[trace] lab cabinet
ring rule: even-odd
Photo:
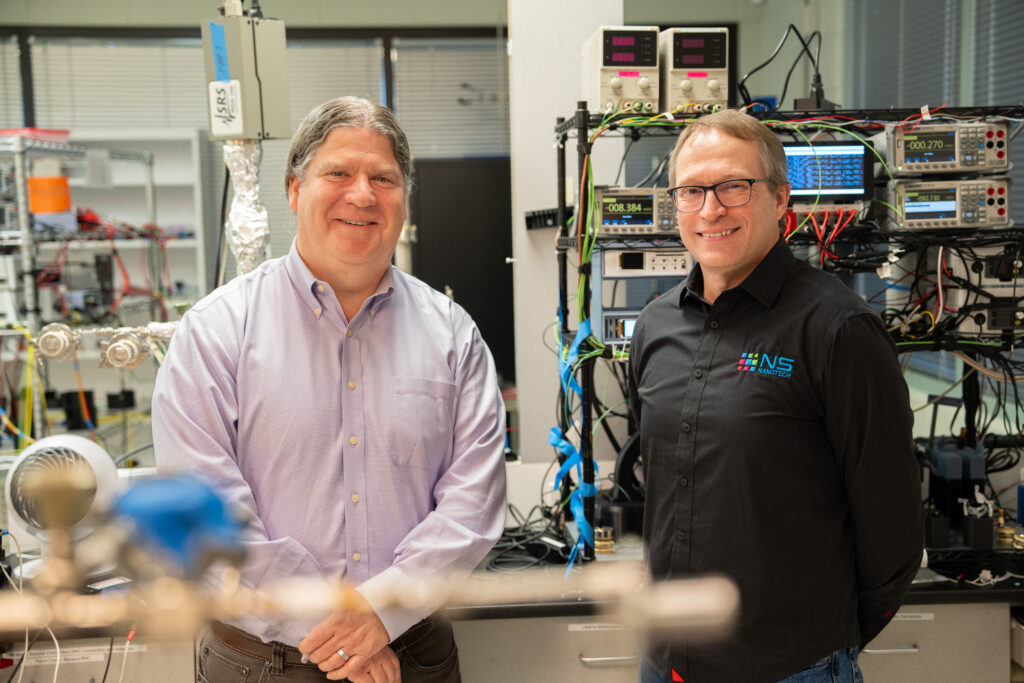
[[[67,638],[58,634],[59,653],[46,631],[31,645],[23,674],[12,675],[13,668],[0,669],[0,681],[10,676],[25,683],[49,683],[55,680],[65,683],[96,683],[100,681],[123,681],[127,683],[191,683],[195,682],[195,643],[192,639],[174,640],[147,637],[141,633],[126,646],[127,626],[124,633],[110,637],[84,638]],[[12,643],[11,649],[1,653],[15,662],[21,662],[24,641]]]
[[[460,667],[463,680],[496,683],[531,681],[585,681],[589,683],[636,683],[638,671],[636,640],[631,631],[600,617],[539,617],[531,618],[487,619],[453,622],[460,655]]]
[[[970,681],[997,683],[1010,681],[1010,608],[1008,603],[968,603],[964,604],[905,604],[889,624],[863,651],[859,659],[865,680],[871,683],[932,683],[936,681]]]
[[[516,683],[527,680],[582,681],[589,683],[636,683],[638,644],[633,633],[599,616],[577,617],[547,617],[484,619],[453,622],[464,680],[494,683]],[[871,642],[859,658],[866,683],[931,683],[942,681],[1009,683],[1011,674],[1010,641],[1010,608],[1008,603],[906,604],[882,633]]]

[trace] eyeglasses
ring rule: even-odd
[[[723,206],[729,208],[734,208],[746,205],[750,201],[753,184],[757,182],[772,182],[766,178],[757,179],[729,179],[710,186],[690,185],[680,186],[667,190],[677,212],[687,213],[699,211],[703,208],[708,190],[713,191],[719,203]]]

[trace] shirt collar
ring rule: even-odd
[[[285,258],[285,267],[294,286],[310,310],[315,312],[322,306],[317,297],[319,286],[323,284],[326,292],[327,283],[323,283],[314,276],[297,251],[296,241],[294,238],[288,254]],[[376,306],[378,302],[391,296],[394,292],[395,287],[394,266],[390,266],[378,284],[374,294],[370,297],[372,306]]]
[[[314,292],[320,283],[306,265],[298,253],[295,239],[294,238],[289,251],[284,260],[285,268],[298,294],[311,311],[318,314],[321,307],[319,300]]]
[[[777,298],[789,274],[798,262],[792,254],[786,241],[781,236],[772,248],[737,288],[742,289],[766,308],[770,308]],[[699,264],[696,264],[689,275],[682,290],[679,303],[681,307],[687,298],[692,297],[702,300],[703,278]]]

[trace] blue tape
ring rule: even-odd
[[[228,58],[224,29],[223,25],[210,21],[210,37],[215,73],[215,77],[217,81],[230,81],[230,76]]]
[[[564,360],[559,353],[559,371],[565,395],[571,389],[582,397],[582,391],[572,374],[572,367],[578,358],[578,352],[580,344],[590,335],[591,331],[590,320],[588,319],[581,323],[573,342]]]
[[[597,486],[592,483],[583,483],[582,470],[582,457],[574,445],[563,437],[559,427],[553,427],[549,433],[548,442],[567,457],[555,476],[554,490],[558,490],[565,475],[575,468],[580,483],[574,491],[570,494],[569,505],[577,524],[579,535],[576,545],[571,550],[566,571],[566,577],[570,572],[573,564],[584,544],[594,547],[594,532],[592,527],[586,519],[584,511],[583,498],[596,496]],[[599,466],[594,462],[595,477],[599,476]]]

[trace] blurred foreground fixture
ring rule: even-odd
[[[43,438],[26,447],[12,464],[5,481],[5,494],[13,514],[12,523],[43,541],[43,559],[21,567],[21,576],[36,576],[49,588],[59,584],[73,584],[96,572],[96,566],[72,563],[73,545],[90,535],[99,525],[106,524],[102,516],[113,498],[117,476],[114,464],[109,454],[96,443],[80,436],[64,434]],[[114,563],[108,559],[106,569],[111,569]]]
[[[237,568],[243,560],[242,526],[211,487],[193,476],[164,476],[141,480],[110,504],[102,526],[73,553],[65,542],[44,554],[42,581],[35,580],[25,594],[0,593],[0,637],[43,626],[73,632],[83,628],[121,630],[124,622],[134,622],[153,637],[189,638],[208,620],[244,615],[261,616],[279,614],[294,618],[322,617],[332,610],[362,609],[367,605],[352,585],[302,577],[277,582],[256,592],[242,585]],[[539,570],[507,574],[475,574],[469,578],[440,576],[407,576],[386,586],[387,607],[431,609],[446,605],[453,618],[471,618],[478,607],[586,601],[595,611],[653,641],[685,637],[691,641],[721,639],[733,629],[739,613],[739,592],[732,580],[715,576],[653,583],[642,563],[604,562],[586,566],[568,576]],[[102,595],[81,595],[84,561],[94,562],[100,556],[117,559],[119,573],[132,580],[128,590]],[[68,501],[44,500],[34,513],[64,528],[62,538],[68,538],[73,519]],[[59,469],[44,476],[35,485],[50,491],[64,491],[78,475]]]

